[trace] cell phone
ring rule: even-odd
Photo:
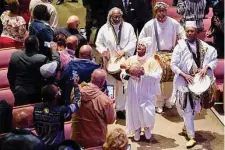
[[[125,150],[131,150],[131,144],[128,144],[127,149]]]
[[[45,40],[44,45],[44,46],[50,48],[51,46],[50,47],[50,42],[46,42]]]
[[[112,85],[107,85],[108,96],[112,99],[114,99],[115,95],[114,97],[114,86]]]

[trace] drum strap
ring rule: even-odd
[[[198,40],[196,40],[196,50],[197,56],[194,54],[190,46],[190,44],[189,44],[187,39],[185,40],[187,45],[187,46],[189,50],[192,54],[194,60],[198,68],[201,68],[200,54],[200,50],[199,47],[200,49],[199,42]]]
[[[112,24],[111,26],[115,40],[116,40],[116,44],[119,45],[120,45],[121,36],[122,24],[124,23],[121,23],[119,27],[118,37],[115,30]]]
[[[190,102],[190,104],[193,111],[194,109],[194,104],[193,99],[190,91],[188,94]]]
[[[154,19],[154,27],[156,40],[157,47],[158,51],[160,51],[159,38],[158,33],[157,26],[156,22],[157,24],[156,19]]]

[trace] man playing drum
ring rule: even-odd
[[[152,44],[150,49],[151,50],[146,53],[149,53],[153,55],[157,52],[159,56],[160,55],[167,57],[163,59],[169,59],[168,63],[162,62],[162,65],[167,65],[167,68],[171,68],[169,66],[172,50],[174,46],[175,47],[177,41],[177,37],[180,39],[185,37],[185,33],[183,27],[174,19],[168,16],[167,17],[167,12],[168,6],[166,3],[162,2],[156,2],[156,6],[155,4],[154,9],[156,16],[156,18],[152,19],[145,24],[140,34],[139,39],[141,39],[145,37],[151,37],[152,39]],[[158,95],[156,107],[157,105],[156,111],[160,114],[163,110],[164,103],[167,108],[171,108],[171,104],[170,99],[172,91],[172,77],[170,81],[161,81],[161,88],[162,92],[161,96],[159,96]],[[163,76],[172,76],[172,74],[171,70],[170,69],[167,71],[163,71],[165,75]]]
[[[122,71],[121,78],[126,78],[127,74],[131,75],[128,80],[128,88],[127,90],[128,98],[126,102],[126,125],[129,133],[134,135],[134,140],[139,142],[141,133],[141,128],[144,128],[145,137],[148,141],[151,137],[151,130],[153,129],[155,120],[155,111],[156,95],[160,93],[160,82],[162,70],[157,61],[153,58],[146,55],[146,51],[151,41],[149,41],[150,37],[144,38],[139,41],[137,47],[137,55],[129,57],[123,65],[121,65],[121,68],[126,69],[126,72]]]
[[[125,91],[123,88],[123,82],[113,77],[112,74],[117,73],[118,77],[120,73],[120,63],[128,57],[133,55],[135,50],[136,44],[137,39],[133,29],[132,25],[128,23],[123,21],[122,17],[123,13],[120,9],[115,7],[116,8],[113,8],[109,11],[107,20],[106,24],[101,27],[98,33],[96,41],[96,48],[99,53],[103,56],[104,64],[108,73],[107,82],[109,84],[114,85],[116,102],[116,108],[118,112],[118,116],[119,116],[124,119],[124,113],[120,112],[125,110]],[[112,73],[111,70],[115,70]]]
[[[189,89],[187,88],[188,84],[195,84],[194,80],[196,76],[200,75],[202,81],[207,75],[210,79],[212,83],[214,79],[213,75],[213,71],[217,65],[217,52],[215,48],[200,40],[196,38],[197,32],[196,21],[187,21],[185,27],[186,35],[187,39],[183,39],[178,41],[178,43],[174,49],[171,61],[171,70],[175,73],[174,82],[174,89],[176,92],[176,104],[178,112],[183,118],[185,127],[184,125],[183,131],[187,131],[188,138],[190,139],[185,146],[190,147],[194,146],[196,142],[194,138],[195,138],[194,120],[194,112],[200,112],[201,107],[200,105],[200,101],[194,97],[189,93]]]

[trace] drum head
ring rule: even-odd
[[[210,80],[209,76],[206,75],[205,77],[201,78],[199,74],[196,74],[194,78],[194,83],[192,84],[188,84],[188,89],[189,87],[190,91],[198,95],[199,95],[204,92],[208,90],[211,84],[211,80]]]

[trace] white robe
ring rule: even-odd
[[[185,80],[180,74],[182,72],[186,74],[189,74],[191,68],[194,61],[192,55],[187,46],[185,40],[180,40],[177,45],[174,49],[171,62],[171,68],[174,73],[175,73],[174,82],[174,94],[177,89],[182,86],[187,86],[187,82]],[[194,138],[195,136],[194,121],[194,113],[192,112],[200,112],[201,107],[199,102],[194,100],[193,100],[195,104],[193,110],[190,105],[189,99],[188,97],[186,109],[185,107],[184,111],[178,103],[178,101],[176,102],[177,110],[180,116],[183,117],[186,128],[189,138]],[[213,71],[217,65],[217,52],[215,48],[200,40],[203,46],[204,50],[206,50],[205,57],[203,63],[203,68],[207,66],[212,70],[207,70],[207,74],[210,78],[212,82],[214,80]],[[176,101],[176,97],[177,96],[173,95],[174,101]]]
[[[152,19],[146,23],[140,33],[139,38],[140,39],[147,37],[151,37],[153,41],[152,40],[151,49],[150,47],[151,52],[147,52],[151,54],[152,54],[159,50],[157,48],[156,35],[155,37],[154,21],[156,20],[157,24],[158,34],[160,46],[161,50],[170,50],[175,46],[178,39],[177,40],[177,35],[179,39],[185,38],[185,33],[183,28],[180,24],[179,22],[172,18],[167,16],[167,18],[165,22],[163,23],[159,23],[158,19]],[[159,25],[161,24],[165,24],[164,27],[166,28],[162,29],[162,26]],[[169,39],[164,39],[167,38]]]
[[[153,130],[155,119],[155,109],[156,95],[161,93],[160,92],[160,82],[162,70],[160,66],[156,61],[156,60],[152,58],[148,58],[143,64],[140,64],[137,59],[137,56],[131,56],[126,62],[126,64],[130,66],[131,65],[135,63],[139,63],[144,69],[145,70],[145,74],[138,80],[132,77],[128,80],[128,98],[126,104],[126,124],[128,131],[130,134],[134,133],[137,129],[141,128],[148,127]],[[127,74],[123,72],[122,72],[121,74]]]
[[[101,27],[98,33],[96,41],[96,48],[99,53],[101,54],[108,49],[111,57],[116,56],[116,52],[118,49],[118,47],[115,39],[113,33],[112,27],[108,24],[107,23]],[[137,39],[133,28],[132,25],[126,22],[123,22],[123,23],[121,31],[120,50],[124,50],[126,58],[127,57],[132,56],[134,53],[136,46]],[[119,110],[124,110],[125,108],[126,95],[125,95],[123,87],[123,83],[120,81],[115,79],[115,78],[108,74],[107,79],[107,83],[113,85],[114,85],[115,89],[116,105],[116,109]]]
[[[156,52],[158,51],[157,45],[155,32],[154,23],[156,21],[158,35],[159,43],[160,50],[170,50],[174,47],[175,47],[177,40],[183,38],[185,38],[185,33],[183,28],[180,24],[179,22],[172,18],[167,16],[167,17],[166,21],[162,23],[157,20],[156,18],[154,19],[152,19],[145,24],[141,32],[140,31],[139,39],[141,39],[147,37],[151,37],[152,39],[151,45],[149,49],[152,51],[148,52],[147,51],[148,55],[152,55]],[[157,96],[157,100],[156,107],[163,107],[166,102],[167,102],[171,103],[170,98],[172,94],[173,88],[173,83],[171,82],[163,82],[162,81],[161,86],[162,95]]]

